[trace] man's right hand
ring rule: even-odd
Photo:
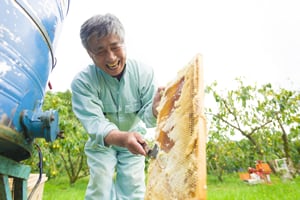
[[[104,139],[106,144],[109,145],[114,145],[123,147],[127,148],[130,152],[134,154],[138,154],[146,156],[147,153],[144,148],[143,145],[145,142],[145,141],[141,134],[137,132],[127,132],[116,130],[112,130]]]

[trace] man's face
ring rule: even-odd
[[[94,62],[96,66],[100,68],[108,74],[114,77],[116,77],[120,78],[121,75],[124,69],[126,61],[126,51],[124,43],[120,39],[118,36],[112,34],[104,37],[100,39],[95,35],[91,36],[89,40],[88,41],[88,53]]]

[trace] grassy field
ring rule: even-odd
[[[272,184],[265,184],[249,185],[239,180],[238,176],[229,176],[231,177],[226,177],[223,183],[218,182],[212,177],[208,177],[208,194],[207,196],[209,200],[299,200],[300,198],[300,177],[299,177],[292,181],[287,181],[283,182],[277,177],[271,176]]]
[[[207,185],[208,183],[207,199],[212,200],[296,200],[300,199],[300,176],[293,181],[289,181],[283,182],[277,177],[271,176],[272,184],[267,184],[249,185],[239,180],[238,175],[231,175],[225,178],[223,183],[218,182],[214,177],[210,176],[208,178]],[[83,200],[88,178],[81,179],[73,186],[69,186],[67,177],[52,179],[46,182],[43,196],[43,200]]]

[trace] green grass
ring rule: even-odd
[[[88,181],[88,177],[78,180],[74,185],[70,186],[67,176],[63,177],[60,177],[48,180],[45,184],[44,188],[43,199],[44,200],[83,200],[84,198],[86,188]]]
[[[250,185],[246,183],[239,180],[238,175],[232,176],[225,177],[223,183],[216,181],[214,177],[208,177],[208,189],[207,198],[210,200],[300,200],[300,177],[299,177],[292,181],[282,181],[277,177],[271,175],[272,184],[264,184]]]
[[[211,176],[208,176],[208,184],[207,199],[210,200],[296,200],[300,199],[300,177],[296,178],[295,180],[291,181],[282,182],[278,177],[271,176],[272,184],[267,184],[249,185],[243,182],[239,179],[238,175],[224,176],[224,182],[221,183],[217,181],[215,177]],[[72,186],[69,186],[67,177],[62,177],[48,180],[45,184],[44,192],[43,196],[43,200],[83,200],[88,180],[88,178],[81,179]]]

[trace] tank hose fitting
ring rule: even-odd
[[[23,110],[22,114],[21,115],[21,122],[24,127],[24,133],[27,140],[31,141],[35,138],[44,138],[48,142],[53,142],[57,137],[60,134],[58,120],[59,122],[58,112],[55,110],[51,110],[43,112],[44,111],[38,110],[33,112],[30,110]]]

